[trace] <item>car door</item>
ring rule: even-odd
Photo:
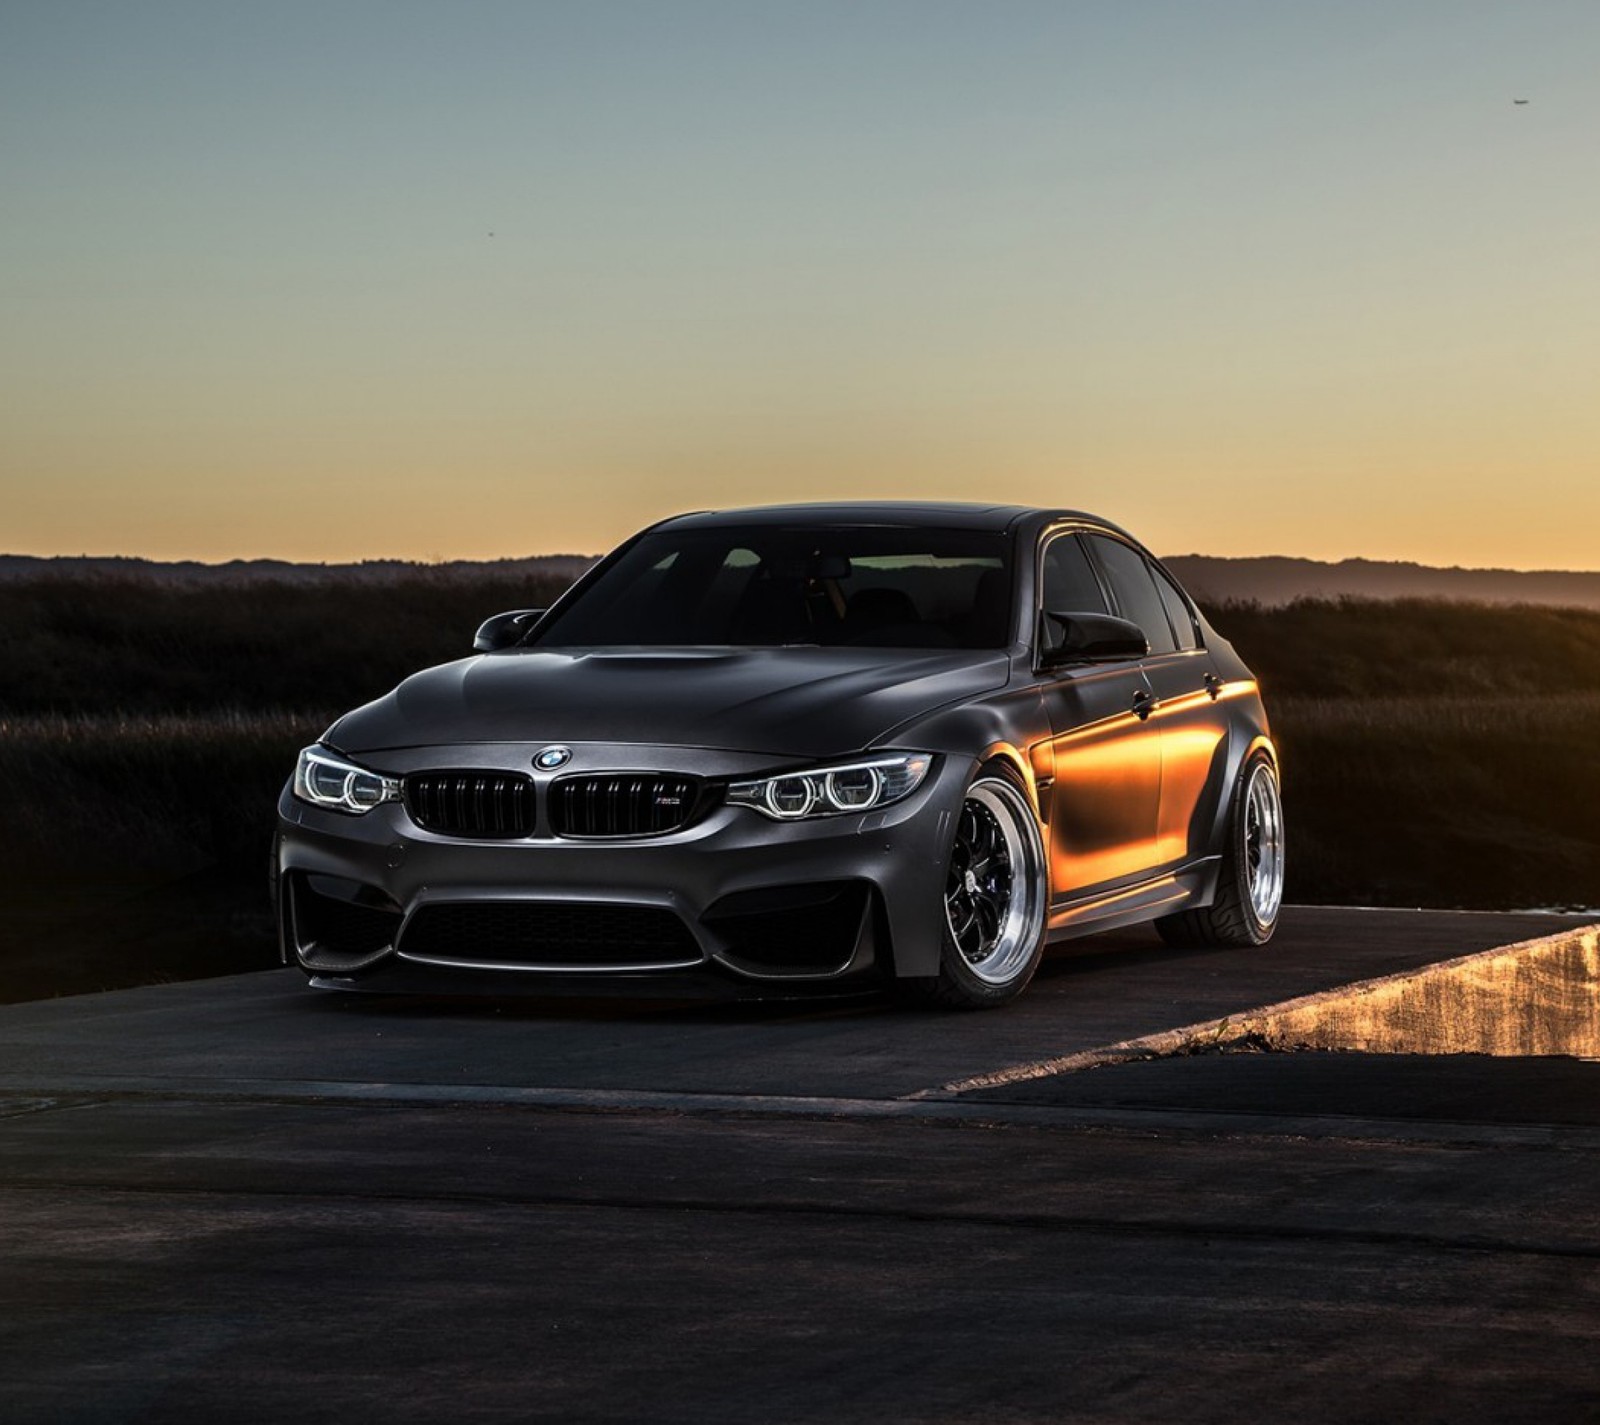
[[[1048,796],[1052,898],[1057,906],[1139,879],[1156,853],[1161,767],[1160,737],[1148,711],[1154,694],[1138,659],[1088,662],[1044,671],[1041,692],[1053,734],[1054,779]],[[1047,535],[1041,549],[1038,582],[1041,613],[1110,612],[1103,586],[1076,532],[1064,531]]]
[[[1217,705],[1221,686],[1205,648],[1201,647],[1192,606],[1166,575],[1133,546],[1109,535],[1093,534],[1085,538],[1116,606],[1114,611],[1140,625],[1150,642],[1150,654],[1141,664],[1154,698],[1150,723],[1159,734],[1161,757],[1159,808],[1150,870],[1171,869],[1206,853],[1203,813],[1213,807],[1216,788],[1225,761],[1227,728],[1224,710]]]

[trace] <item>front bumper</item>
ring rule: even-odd
[[[596,841],[539,834],[511,840],[477,840],[429,832],[395,802],[356,817],[310,807],[283,791],[275,858],[282,958],[327,987],[438,992],[581,989],[698,994],[708,986],[759,992],[771,987],[838,989],[877,976],[928,976],[937,973],[943,918],[944,861],[971,767],[941,756],[915,794],[882,810],[785,823],[718,801],[694,824],[666,835]],[[772,771],[772,758],[693,749],[573,743],[574,762],[592,770],[646,768],[722,782]],[[526,771],[534,748],[515,743],[370,753],[359,760],[391,775],[454,769]],[[541,804],[552,778],[533,774]]]

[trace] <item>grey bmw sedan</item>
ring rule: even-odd
[[[1177,943],[1255,945],[1271,937],[1283,895],[1284,835],[1276,753],[1255,678],[1159,562],[1123,529],[1077,511],[957,504],[835,504],[692,513],[646,528],[594,567],[547,610],[509,610],[482,624],[471,657],[416,673],[384,697],[344,715],[302,754],[281,798],[273,864],[283,958],[323,988],[441,993],[620,989],[629,993],[789,995],[888,986],[933,1004],[975,1008],[1003,1004],[1025,989],[1049,942],[1147,920]]]

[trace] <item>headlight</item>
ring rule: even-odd
[[[889,755],[837,766],[789,773],[762,779],[731,784],[726,798],[731,804],[751,806],[773,819],[788,821],[870,810],[900,800],[915,790],[925,777],[933,759],[927,753]]]
[[[313,805],[352,814],[361,814],[386,801],[399,800],[401,793],[400,781],[348,762],[318,745],[301,750],[295,772],[293,790],[296,797]]]

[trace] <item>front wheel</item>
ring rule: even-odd
[[[1027,797],[1007,776],[983,775],[967,789],[957,821],[943,888],[944,920],[939,974],[932,979],[909,982],[914,995],[945,1007],[971,1009],[997,1007],[1016,997],[1031,980],[1041,957],[1045,938],[1048,878],[1043,845],[1036,818]]]
[[[1258,750],[1247,760],[1235,788],[1225,840],[1216,898],[1212,905],[1158,919],[1155,928],[1169,944],[1193,946],[1258,946],[1272,936],[1281,906],[1284,886],[1285,845],[1283,813],[1274,765],[1265,753]]]

